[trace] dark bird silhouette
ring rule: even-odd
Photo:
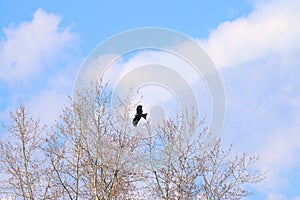
[[[145,120],[146,119],[147,113],[144,113],[143,115],[142,105],[138,105],[136,109],[136,113],[134,118],[133,121],[133,125],[136,126],[137,126],[138,123],[142,116]]]

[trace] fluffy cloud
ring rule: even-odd
[[[76,71],[73,65],[70,66],[60,70],[55,74],[52,77],[48,77],[48,79],[46,87],[39,90],[31,94],[29,98],[24,102],[29,110],[29,112],[34,114],[37,117],[44,123],[50,124],[57,120],[62,110],[63,106],[68,103],[68,95],[72,95],[73,83],[76,75]]]
[[[267,200],[288,200],[288,199],[285,195],[281,194],[272,194],[268,196]]]
[[[59,26],[61,21],[61,17],[51,13],[48,13],[41,9],[38,9],[34,14],[33,20],[29,22],[23,22],[15,26],[13,24],[8,28],[4,29],[5,38],[0,42],[0,78],[5,80],[9,84],[18,84],[21,82],[36,78],[48,68],[53,68],[54,60],[58,58],[61,52],[65,50],[71,43],[76,38],[74,34],[71,33],[69,27],[62,29]]]
[[[199,40],[217,66],[222,71],[227,95],[228,109],[227,121],[224,136],[232,137],[227,141],[235,141],[243,149],[258,153],[260,157],[260,167],[269,171],[267,178],[258,188],[271,200],[291,199],[281,194],[300,186],[293,185],[298,182],[289,174],[299,166],[300,139],[300,108],[299,104],[300,94],[299,90],[300,82],[296,74],[300,74],[300,60],[299,56],[300,50],[300,2],[296,0],[272,0],[262,1],[255,1],[255,9],[248,15],[232,21],[224,22],[211,32],[208,38]]]
[[[260,152],[260,159],[259,164],[261,168],[268,171],[268,175],[263,183],[259,185],[259,189],[263,191],[268,191],[272,193],[281,191],[285,191],[292,187],[293,181],[293,176],[290,176],[287,172],[292,171],[297,167],[299,167],[298,163],[300,161],[298,157],[300,150],[300,139],[299,135],[300,125],[300,111],[298,111],[298,117],[291,123],[290,128],[280,129],[273,133],[272,136],[267,137],[264,142],[264,145],[259,152]],[[275,197],[270,199],[276,199]]]
[[[268,200],[287,200],[291,199],[289,198],[282,194],[272,194],[268,196],[267,199]],[[293,200],[300,200],[300,197],[295,197],[293,198],[292,199]]]
[[[29,110],[28,112],[40,117],[41,120],[46,123],[53,121],[60,111],[61,107],[66,101],[66,95],[71,93],[73,84],[76,74],[76,69],[79,65],[78,58],[78,36],[71,32],[70,27],[61,27],[62,18],[58,15],[44,11],[43,9],[37,9],[34,14],[32,21],[18,23],[17,25],[12,25],[4,29],[5,38],[1,38],[0,47],[0,75],[1,87],[6,88],[0,92],[0,102],[5,100],[6,103],[0,106],[1,111],[0,116],[1,120],[7,121],[8,110],[14,110],[17,104],[25,103]]]
[[[272,1],[257,1],[255,5],[255,10],[246,17],[242,17],[233,21],[228,21],[219,25],[217,29],[212,31],[208,39],[200,42],[206,50],[218,67],[225,67],[236,66],[245,62],[255,60],[273,54],[277,54],[284,56],[296,50],[299,50],[300,36],[300,2],[297,0],[274,0]]]
[[[169,104],[175,100],[176,95],[180,96],[184,92],[192,92],[196,94],[201,94],[201,103],[203,107],[209,107],[210,99],[206,86],[201,78],[201,76],[193,67],[180,57],[163,51],[154,51],[146,50],[132,55],[127,55],[127,59],[121,59],[112,64],[108,62],[119,55],[114,54],[106,55],[96,58],[82,68],[79,74],[77,82],[78,87],[83,86],[91,81],[97,80],[101,75],[99,69],[108,66],[104,73],[103,80],[109,83],[112,89],[116,89],[121,92],[128,91],[128,89],[137,89],[136,87],[138,83],[146,83],[138,85],[138,90],[142,93],[144,105],[153,106],[160,104]],[[169,75],[172,73],[176,74],[181,78],[174,82],[174,76]],[[186,102],[191,98],[188,94],[184,99],[180,99]],[[155,66],[164,66],[158,71]],[[192,87],[189,90],[186,86]],[[181,94],[177,94],[179,90]],[[172,90],[172,94],[169,90]],[[204,99],[206,100],[204,104]]]

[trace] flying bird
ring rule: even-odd
[[[137,126],[138,123],[142,116],[145,120],[146,119],[147,113],[144,113],[143,115],[142,105],[138,105],[136,109],[136,113],[134,118],[133,121],[133,125],[136,126]]]

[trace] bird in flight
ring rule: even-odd
[[[134,118],[133,121],[133,125],[136,126],[137,126],[138,123],[142,116],[145,120],[146,119],[147,113],[143,113],[142,106],[143,105],[138,105],[136,109],[136,113]]]

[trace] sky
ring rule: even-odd
[[[180,32],[194,39],[205,51],[214,63],[222,79],[226,96],[226,116],[221,137],[225,144],[233,143],[236,152],[246,151],[260,156],[257,167],[268,171],[267,178],[261,183],[250,189],[255,194],[247,199],[260,200],[300,200],[300,194],[300,108],[300,81],[298,77],[300,73],[300,0],[229,0],[225,2],[220,0],[202,1],[193,0],[184,2],[178,1],[139,1],[135,0],[125,1],[86,1],[82,2],[66,1],[12,1],[1,1],[0,12],[0,123],[9,123],[9,112],[21,103],[25,103],[31,113],[38,115],[46,123],[50,123],[57,118],[62,107],[67,101],[67,95],[72,95],[74,84],[83,61],[95,47],[112,36],[128,30],[147,27],[157,27]],[[145,64],[150,55],[155,61],[170,65],[173,59],[158,52],[140,52],[124,60],[121,67],[118,63],[110,69],[117,73],[137,63]],[[197,87],[192,87],[193,91],[198,94]]]

